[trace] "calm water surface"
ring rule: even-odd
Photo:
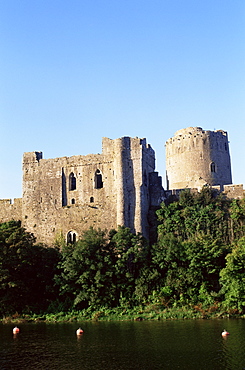
[[[147,370],[160,369],[209,369],[245,369],[245,320],[203,320],[193,321],[146,322],[119,322],[107,323],[99,322],[95,323],[87,322],[63,324],[25,324],[19,325],[21,332],[14,337],[12,333],[13,325],[0,325],[0,369],[57,369],[61,370],[86,369],[126,370],[133,369]],[[74,332],[80,326],[84,329],[84,333],[79,339]],[[221,333],[224,328],[230,332],[230,337],[222,338]]]

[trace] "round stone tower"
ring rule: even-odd
[[[232,184],[231,168],[228,138],[227,132],[222,130],[210,131],[206,131],[199,127],[190,127],[176,132],[173,138],[166,141],[166,168],[167,190],[173,189],[194,188],[200,189],[205,185],[220,185],[223,191],[223,185]]]

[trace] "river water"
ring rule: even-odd
[[[166,369],[210,370],[227,369],[245,369],[245,320],[195,320],[154,322],[82,322],[78,324],[72,323],[57,324],[33,323],[19,325],[20,333],[14,336],[12,333],[13,325],[8,324],[0,325],[0,369],[45,369],[50,370],[55,369],[64,370],[82,369],[97,370],[123,370],[136,369],[143,370]],[[80,326],[85,331],[81,337],[77,337],[75,331]],[[221,333],[224,328],[230,332],[229,337],[223,338]]]

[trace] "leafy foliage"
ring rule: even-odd
[[[83,308],[92,305],[105,304],[109,301],[110,291],[108,284],[111,278],[111,265],[110,250],[106,244],[105,233],[100,230],[97,231],[91,228],[83,234],[83,238],[74,245],[68,245],[62,252],[62,260],[59,266],[60,268],[60,274],[56,276],[56,281],[58,285],[59,283],[61,294],[65,297],[69,296],[75,307]]]
[[[20,222],[12,221],[6,223],[0,224],[0,313],[5,314],[12,313],[16,311],[31,311],[37,309],[46,309],[50,301],[54,298],[56,293],[53,287],[52,281],[59,257],[58,251],[53,248],[45,248],[39,245],[34,245],[35,241],[34,236],[23,229]]]
[[[82,238],[74,245],[69,245],[62,251],[62,261],[60,264],[60,274],[56,276],[56,280],[64,297],[69,296],[73,302],[73,307],[84,308],[89,306],[94,308],[99,306],[112,307],[118,305],[122,299],[128,301],[134,297],[135,286],[140,269],[145,261],[145,240],[139,235],[133,235],[127,227],[119,227],[118,231],[112,230],[108,238],[105,237],[105,232],[91,228],[84,233]]]
[[[222,292],[225,298],[223,304],[226,308],[231,309],[238,310],[239,312],[243,312],[245,307],[245,237],[242,237],[238,242],[234,244],[231,252],[226,257],[226,266],[220,273],[220,280],[222,287]]]
[[[56,238],[54,248],[47,248],[41,245],[36,245],[34,236],[23,229],[20,222],[13,221],[0,224],[0,313],[5,315],[17,312],[55,312],[73,310],[85,310],[97,317],[107,310],[116,309],[130,311],[137,307],[170,307],[174,309],[180,307],[194,307],[199,314],[203,314],[205,307],[220,307],[226,311],[245,312],[245,199],[229,200],[205,186],[200,193],[187,191],[181,192],[179,200],[168,204],[163,203],[157,212],[158,222],[158,238],[154,245],[150,245],[142,235],[132,233],[128,227],[122,227],[108,232],[90,227],[75,244],[66,245],[61,232]]]
[[[159,223],[158,230],[158,240],[157,244],[153,246],[152,254],[154,262],[158,269],[160,278],[158,283],[161,287],[160,291],[167,288],[171,290],[171,297],[174,301],[179,300],[195,303],[203,299],[203,291],[205,290],[208,302],[211,295],[216,296],[220,289],[219,280],[219,274],[221,269],[225,267],[225,257],[231,248],[228,242],[231,234],[229,227],[229,201],[216,194],[212,189],[206,187],[199,193],[192,193],[188,190],[181,193],[179,201],[172,203],[168,205],[162,204],[161,209],[157,211]]]

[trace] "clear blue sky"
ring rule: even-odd
[[[220,129],[228,131],[233,171],[233,183],[245,183],[244,163],[245,155],[245,0],[240,0],[0,0],[0,124],[1,134],[0,157],[0,198],[22,197],[22,152],[42,151],[45,158],[49,158],[101,152],[101,140],[103,136],[115,139],[124,136],[145,137],[155,150],[157,161],[156,166],[165,183],[165,142],[179,129],[191,126],[200,126],[207,130]]]

